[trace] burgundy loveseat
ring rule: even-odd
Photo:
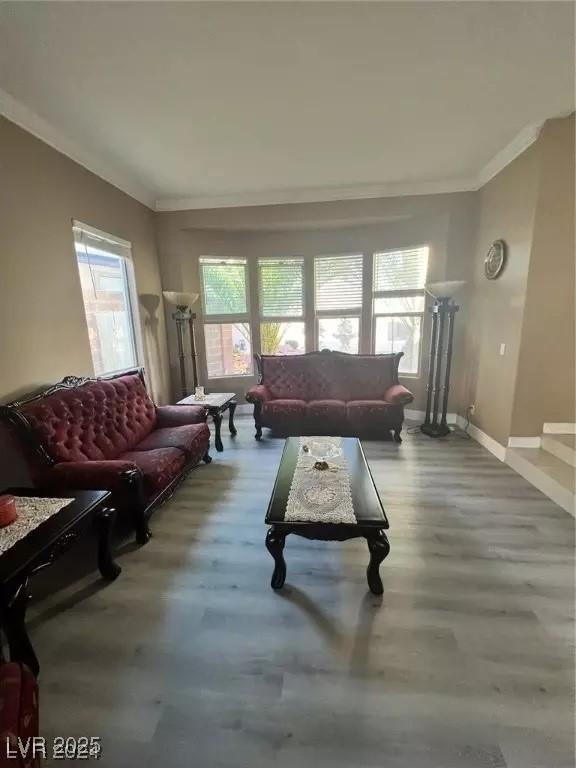
[[[195,406],[156,406],[147,393],[142,370],[136,370],[120,375],[98,379],[81,379],[70,377],[44,391],[0,408],[0,416],[12,424],[29,457],[35,487],[57,494],[76,489],[98,489],[112,491],[114,504],[119,511],[126,510],[134,517],[138,543],[145,543],[150,535],[146,521],[152,508],[165,499],[184,474],[202,459],[208,464],[211,460],[208,452],[210,434],[206,421],[206,409]]]
[[[381,438],[393,431],[395,441],[401,442],[400,434],[404,417],[403,406],[413,401],[413,394],[398,382],[398,366],[402,353],[381,355],[357,355],[328,351],[290,356],[257,356],[261,382],[247,392],[246,399],[253,404],[257,439],[261,439],[262,427],[268,427],[280,435],[331,435]]]

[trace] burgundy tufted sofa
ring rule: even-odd
[[[247,391],[246,399],[253,404],[257,439],[261,439],[262,427],[267,427],[282,435],[331,435],[369,437],[382,437],[393,430],[395,441],[401,442],[400,436],[404,415],[403,406],[413,401],[413,394],[398,382],[398,366],[402,353],[381,355],[355,355],[329,351],[290,356],[258,356],[261,383]]]
[[[94,489],[111,490],[117,509],[128,509],[134,517],[138,542],[143,543],[150,537],[147,522],[150,511],[167,496],[184,473],[203,460],[207,463],[212,460],[208,454],[210,433],[206,421],[206,409],[195,406],[156,406],[147,394],[142,370],[137,370],[120,375],[98,379],[80,379],[70,377],[42,392],[0,408],[0,416],[12,424],[27,448],[36,487],[56,493],[65,493],[67,489]]]

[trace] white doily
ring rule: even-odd
[[[20,540],[46,520],[73,501],[73,499],[29,497],[15,497],[18,516],[15,521],[7,526],[0,528],[0,553],[5,552]]]
[[[347,458],[342,454],[328,460],[329,468],[324,470],[315,469],[314,464],[318,459],[301,450],[302,446],[315,441],[332,441],[341,449],[341,437],[325,438],[306,437],[300,439],[300,449],[288,497],[284,521],[303,522],[316,522],[342,524],[353,524],[357,522],[354,514]]]

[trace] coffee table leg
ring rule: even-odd
[[[283,556],[283,552],[285,541],[285,535],[281,533],[273,526],[268,531],[266,537],[266,546],[274,560],[275,566],[271,581],[271,586],[274,590],[283,588],[286,576],[286,564]]]
[[[223,445],[221,439],[221,431],[222,415],[218,412],[214,412],[212,415],[215,428],[215,447],[218,452],[223,452]]]
[[[11,660],[26,664],[30,669],[36,678],[39,673],[39,663],[28,635],[25,622],[26,610],[29,599],[27,587],[27,579],[17,589],[13,597],[4,608],[3,629],[8,643]]]
[[[367,539],[368,546],[370,553],[370,561],[367,570],[367,579],[370,591],[374,594],[379,595],[383,594],[383,585],[379,573],[379,566],[389,553],[390,547],[386,534],[382,530],[378,530]]]
[[[114,560],[112,552],[112,535],[116,514],[114,509],[106,508],[100,512],[97,519],[98,529],[98,567],[103,578],[108,581],[113,581],[118,577],[122,569]]]
[[[234,424],[234,416],[237,405],[236,401],[230,401],[228,408],[229,410],[229,430],[231,435],[234,436],[237,434],[237,431]]]

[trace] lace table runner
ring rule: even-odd
[[[302,446],[312,441],[326,440],[332,442],[336,447],[341,447],[342,442],[341,438],[308,437],[300,439],[300,449],[288,497],[284,521],[333,523],[340,524],[353,524],[357,522],[354,514],[347,458],[342,453],[337,457],[328,459],[329,468],[324,470],[315,469],[314,465],[317,459],[302,450]]]
[[[27,497],[15,497],[18,516],[14,522],[0,529],[0,554],[6,551],[37,527],[70,503],[74,499]]]

